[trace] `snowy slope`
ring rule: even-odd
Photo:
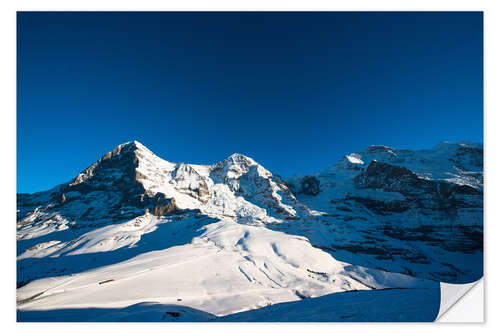
[[[121,308],[110,308],[74,309],[31,311],[22,310],[18,312],[18,321],[24,321],[48,322],[55,321],[76,321],[109,322],[123,321],[134,322],[140,321],[163,322],[183,322],[187,321],[202,322],[328,322],[332,321],[347,322],[429,322],[434,321],[439,311],[440,288],[426,288],[424,289],[398,289],[336,293],[313,298],[270,305],[255,309],[218,317],[203,311],[175,304],[165,304],[154,302],[144,302]]]
[[[399,289],[337,293],[299,301],[282,303],[271,306],[229,315],[211,320],[217,320],[225,322],[329,322],[333,321],[344,322],[429,322],[434,321],[439,311],[440,290],[436,288],[427,288],[423,289]]]
[[[395,288],[436,288],[437,282],[430,281],[470,279],[483,272],[477,261],[482,256],[482,246],[477,246],[478,232],[482,238],[482,168],[476,155],[479,146],[450,145],[438,146],[431,151],[408,152],[370,147],[366,152],[349,155],[330,169],[311,175],[283,180],[250,158],[237,153],[213,165],[196,165],[164,161],[137,141],[119,145],[69,182],[44,192],[18,195],[17,247],[18,257],[18,309],[25,312],[41,310],[138,307],[138,303],[153,302],[203,311],[189,318],[221,316],[283,302],[294,301],[347,291]],[[441,244],[435,240],[449,235],[451,229],[456,244]],[[452,211],[454,228],[449,225],[448,211]],[[399,230],[413,230],[409,237]],[[414,215],[430,217],[426,221]]]
[[[141,254],[115,264],[105,265],[89,270],[82,269],[82,263],[75,258],[65,264],[76,273],[36,280],[18,290],[18,300],[26,300],[35,295],[41,294],[29,302],[18,305],[19,309],[42,309],[104,307],[124,307],[140,302],[178,303],[217,315],[223,315],[281,302],[319,296],[340,291],[392,288],[418,288],[438,285],[428,281],[412,278],[401,274],[372,270],[337,261],[327,253],[311,246],[307,239],[270,230],[264,227],[239,224],[229,218],[202,227],[202,232],[187,244]],[[188,231],[192,225],[198,226],[196,217],[191,216],[179,221],[163,221],[159,223],[182,225],[182,232]],[[161,224],[155,236],[168,244],[169,238],[175,238],[177,230],[161,229]],[[110,228],[106,227],[93,233],[109,238]],[[87,247],[80,248],[80,252],[94,253],[95,241]],[[155,240],[150,237],[143,240],[151,243]],[[102,251],[110,251],[108,246]],[[124,227],[117,224],[116,229]],[[141,241],[136,246],[141,247]]]

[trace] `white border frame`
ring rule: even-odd
[[[79,331],[88,330],[89,326],[124,332],[133,332],[145,325],[148,330],[183,329],[193,329],[207,331],[252,331],[256,329],[283,329],[287,331],[299,331],[312,329],[311,326],[340,325],[348,325],[345,329],[367,329],[371,331],[406,330],[419,332],[423,329],[450,329],[469,332],[481,328],[497,326],[498,320],[494,314],[497,310],[491,304],[498,293],[497,280],[498,267],[494,264],[489,265],[489,253],[498,253],[498,243],[495,239],[498,229],[498,212],[493,204],[500,196],[498,192],[499,152],[496,144],[500,142],[497,128],[500,109],[498,99],[500,86],[499,73],[499,44],[500,28],[499,1],[461,0],[450,1],[438,0],[403,1],[391,0],[328,1],[324,0],[313,0],[303,1],[291,0],[285,1],[259,0],[240,2],[226,0],[196,1],[170,1],[148,0],[136,1],[126,0],[116,1],[90,0],[78,2],[71,2],[60,0],[31,1],[23,0],[15,1],[5,0],[0,4],[2,8],[0,19],[2,40],[4,47],[1,53],[1,84],[2,118],[0,130],[2,149],[1,175],[3,180],[0,200],[3,226],[0,245],[2,254],[7,271],[2,276],[2,319],[4,319],[4,329],[65,331],[69,329]],[[16,15],[17,10],[119,11],[202,10],[254,10],[357,11],[484,11],[485,45],[485,138],[485,283],[488,293],[486,311],[486,325],[477,326],[449,324],[368,324],[342,324],[219,324],[215,325],[201,324],[115,324],[108,325],[88,324],[31,324],[15,323],[15,239],[12,235],[15,233],[16,147]],[[493,308],[493,317],[488,316],[488,308]],[[316,327],[323,329],[334,329],[334,327]]]

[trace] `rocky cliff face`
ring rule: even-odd
[[[430,150],[414,151],[393,149],[385,146],[373,146],[362,152],[347,155],[330,168],[311,175],[297,176],[284,180],[250,158],[236,153],[225,160],[211,165],[198,165],[168,162],[155,155],[140,143],[134,141],[118,146],[69,182],[44,192],[18,195],[18,215],[17,224],[18,254],[23,258],[62,256],[90,242],[91,236],[97,244],[136,244],[142,234],[156,229],[143,221],[178,221],[188,218],[196,218],[196,229],[213,220],[230,219],[240,224],[256,226],[305,237],[315,246],[343,261],[439,281],[456,282],[472,281],[482,275],[482,183],[482,144],[441,144]],[[46,275],[52,268],[33,259],[22,259],[18,262],[20,283]],[[94,232],[103,228],[112,228],[128,221],[140,231],[107,239],[96,241]],[[92,245],[93,252],[99,245]]]
[[[482,145],[463,143],[456,144],[442,143],[431,150],[414,151],[394,149],[383,146],[373,146],[361,152],[348,155],[329,169],[307,176],[296,176],[288,181],[292,188],[298,188],[312,177],[319,181],[319,190],[312,194],[304,191],[296,192],[298,200],[305,203],[308,207],[321,212],[317,217],[317,225],[324,225],[320,236],[317,231],[304,231],[303,235],[310,238],[312,243],[322,247],[338,258],[364,265],[445,281],[463,282],[475,280],[482,275],[483,219]]]
[[[18,200],[18,224],[20,228],[18,235],[21,239],[30,238],[34,236],[68,228],[76,229],[96,227],[134,218],[143,215],[146,209],[156,215],[172,213],[179,209],[175,206],[175,199],[166,197],[163,193],[154,193],[146,189],[141,181],[145,176],[138,169],[142,156],[140,143],[132,142],[117,147],[82,172],[69,183],[58,186],[50,191],[28,195],[19,195]],[[29,232],[23,233],[23,226],[30,226]],[[38,227],[40,233],[34,233],[32,229]]]

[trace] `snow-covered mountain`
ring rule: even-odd
[[[430,150],[412,151],[373,145],[364,151],[348,155],[330,168],[311,175],[293,177],[287,182],[297,199],[311,209],[321,212],[317,221],[323,228],[316,227],[298,234],[308,237],[313,244],[326,250],[338,259],[370,267],[388,270],[450,283],[468,283],[476,280],[483,275],[483,144],[461,143],[440,143]]]
[[[205,319],[258,308],[276,303],[301,300],[346,291],[412,288],[439,289],[438,282],[470,282],[482,276],[482,144],[440,144],[431,150],[413,151],[373,146],[362,152],[348,155],[328,169],[315,174],[282,179],[248,157],[236,153],[213,165],[197,165],[164,161],[138,142],[134,141],[118,146],[69,182],[44,192],[18,195],[17,220],[18,282],[18,309],[22,311],[73,308],[119,308],[147,302],[189,307]]]

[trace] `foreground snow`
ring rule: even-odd
[[[427,322],[434,321],[439,311],[439,288],[430,288],[428,289],[400,289],[336,293],[314,298],[271,305],[254,310],[241,312],[230,315],[218,317],[206,312],[174,304],[164,304],[149,302],[139,303],[128,307],[108,309],[102,308],[91,308],[37,311],[18,311],[18,321],[76,321],[105,322],[125,321],[132,322],[142,321],[163,322],[170,321],[209,322],[309,322],[352,321],[387,322]]]
[[[19,289],[17,295],[19,303],[18,308],[23,310],[96,307],[103,308],[116,308],[129,306],[139,302],[158,302],[166,304],[177,304],[194,308],[219,316],[266,306],[277,303],[315,297],[337,292],[389,288],[411,288],[436,287],[436,283],[399,274],[364,268],[337,261],[330,255],[312,246],[307,239],[270,230],[264,227],[243,225],[227,219],[203,226],[203,232],[187,244],[144,253],[125,261],[69,275],[39,279]],[[166,240],[175,236],[176,231],[158,229],[155,236]],[[187,229],[199,220],[194,216],[181,221],[165,223],[182,225]],[[101,234],[108,235],[109,227],[105,227]],[[86,250],[93,251],[95,244],[91,243]],[[157,219],[152,216],[148,216],[152,221]],[[85,247],[79,249],[84,252]]]

